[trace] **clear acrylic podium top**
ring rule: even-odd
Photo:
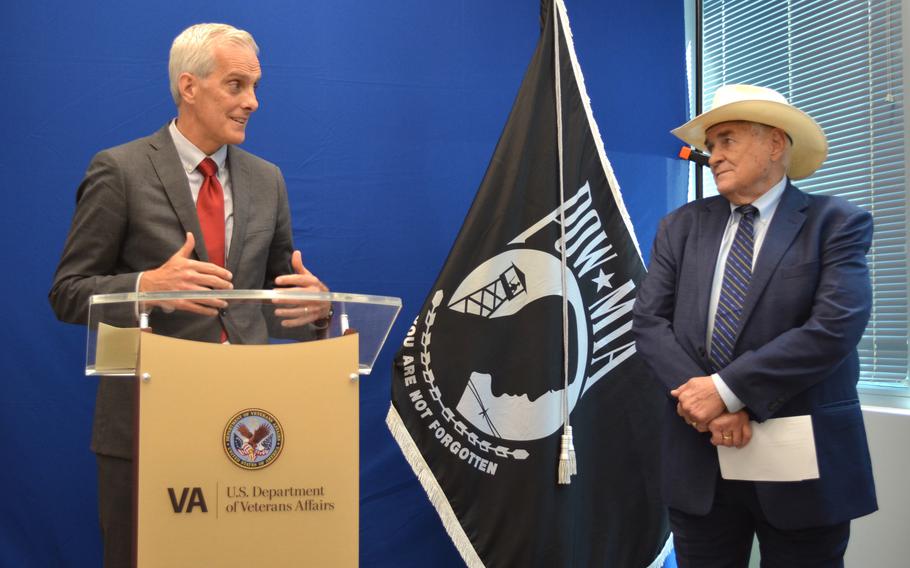
[[[85,375],[134,376],[140,333],[152,333],[189,340],[223,343],[225,338],[233,345],[278,344],[327,339],[353,333],[359,335],[359,371],[362,376],[370,373],[401,307],[401,298],[343,293],[321,293],[278,290],[231,290],[219,291],[132,293],[95,295],[90,298]]]

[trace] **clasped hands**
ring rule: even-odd
[[[702,432],[711,432],[711,444],[717,446],[726,446],[740,448],[746,446],[751,438],[751,428],[748,414],[744,409],[734,413],[728,411],[710,376],[692,377],[687,382],[669,393],[677,399],[677,413],[691,426]]]
[[[224,268],[212,263],[191,259],[195,244],[193,233],[186,233],[185,243],[159,268],[143,272],[140,282],[140,292],[227,290],[233,289],[232,274]],[[282,299],[272,301],[278,306],[274,314],[281,319],[282,327],[298,327],[329,317],[331,302]],[[303,265],[300,251],[294,251],[291,260],[293,273],[277,277],[274,284],[285,290],[303,292],[327,292],[328,288]],[[217,316],[220,310],[228,307],[228,303],[221,299],[199,299],[195,300],[177,300],[156,302],[152,304],[166,311],[181,310],[212,317]]]

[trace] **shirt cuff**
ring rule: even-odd
[[[729,412],[733,413],[737,412],[745,407],[745,404],[738,398],[717,373],[710,375],[718,392]]]

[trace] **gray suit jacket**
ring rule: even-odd
[[[195,256],[202,261],[209,260],[186,176],[166,125],[154,134],[96,154],[78,190],[76,212],[48,299],[59,319],[73,323],[87,323],[89,297],[94,294],[134,292],[138,272],[159,267],[182,246],[187,231],[196,236]],[[229,146],[227,156],[234,201],[234,227],[226,268],[232,273],[234,289],[269,289],[278,275],[291,273],[292,236],[286,186],[278,167],[234,146]],[[92,445],[94,452],[126,458],[132,457],[133,382],[127,379],[101,378],[98,391]],[[257,343],[267,336],[263,314],[253,310],[231,309],[223,312],[219,320],[178,312],[152,315],[151,327],[164,335],[216,342],[223,324],[232,343]]]

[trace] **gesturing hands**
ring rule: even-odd
[[[218,290],[228,290],[233,288],[232,275],[229,271],[213,263],[194,260],[190,258],[195,246],[194,234],[188,232],[184,243],[177,252],[158,268],[144,272],[141,278],[139,292],[171,291]],[[213,299],[211,300],[180,300],[149,303],[168,311],[179,309],[207,316],[216,316],[219,309],[226,307],[228,303],[222,300]]]
[[[285,327],[299,327],[329,317],[331,306],[330,302],[282,299],[273,301],[278,307],[275,311],[276,316],[282,318],[281,325]],[[329,289],[303,265],[300,250],[295,250],[292,255],[291,264],[294,273],[280,276],[275,279],[275,284],[288,291],[316,292],[327,292]]]
[[[233,290],[232,273],[216,264],[190,259],[196,243],[192,233],[186,233],[185,242],[166,262],[156,269],[143,272],[140,282],[139,292],[213,290]],[[283,327],[299,327],[329,316],[331,305],[327,302],[282,299],[273,301],[279,306],[275,311],[275,315],[281,318]],[[329,289],[303,265],[300,251],[294,251],[291,261],[293,273],[277,277],[274,284],[290,291],[325,292]],[[227,307],[227,301],[217,299],[205,300],[176,300],[148,302],[166,311],[182,310],[213,317],[218,315],[218,310]]]
[[[670,392],[678,400],[677,412],[687,423],[701,432],[712,432],[711,443],[716,446],[720,445],[741,448],[748,444],[751,437],[751,430],[748,413],[744,409],[734,413],[728,412],[724,402],[717,390],[712,378],[708,376],[690,378],[686,383]]]

